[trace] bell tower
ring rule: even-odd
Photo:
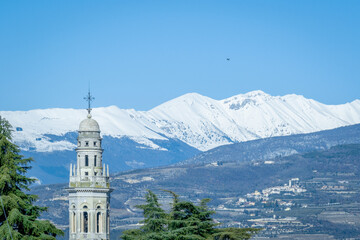
[[[94,240],[110,240],[109,218],[110,204],[110,194],[112,190],[109,183],[109,167],[102,163],[102,154],[103,152],[99,124],[92,118],[90,105],[93,98],[89,91],[88,95],[85,99],[88,101],[88,113],[87,118],[80,123],[78,134],[78,147],[76,148],[77,158],[77,163],[70,166],[70,179],[68,191],[69,193],[69,240],[89,239]]]

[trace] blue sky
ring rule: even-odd
[[[95,98],[94,107],[114,105],[124,108],[134,108],[138,110],[148,110],[166,101],[189,92],[197,92],[215,99],[221,99],[238,94],[260,89],[272,95],[299,94],[327,104],[340,104],[359,98],[360,88],[360,1],[308,1],[304,0],[286,1],[231,0],[221,1],[202,0],[160,1],[109,1],[57,1],[42,0],[36,1],[0,1],[0,110],[23,110],[58,107],[71,108],[87,108],[82,98],[86,95],[89,81]]]

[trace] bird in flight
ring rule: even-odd
[[[230,58],[226,58],[227,61],[230,61]]]

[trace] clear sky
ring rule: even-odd
[[[151,0],[105,1],[79,0],[59,1],[43,0],[31,1],[0,1],[0,110],[23,110],[58,107],[69,108],[86,108],[83,98],[86,94],[89,81],[95,98],[94,107],[114,105],[124,108],[134,108],[138,110],[148,110],[168,100],[190,92],[197,92],[215,99],[221,99],[238,94],[260,89],[272,95],[299,94],[327,104],[340,104],[360,98],[360,1],[302,0],[287,1],[229,0],[189,0],[169,1]]]

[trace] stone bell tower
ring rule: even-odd
[[[86,98],[89,105],[87,118],[82,121],[79,126],[78,145],[76,149],[77,157],[77,161],[76,165],[70,165],[70,179],[68,191],[69,193],[69,240],[89,239],[94,240],[110,240],[109,218],[110,204],[110,194],[112,191],[109,184],[109,167],[102,163],[102,156],[103,150],[101,146],[101,140],[99,124],[92,118],[90,104],[93,99],[89,92]]]

